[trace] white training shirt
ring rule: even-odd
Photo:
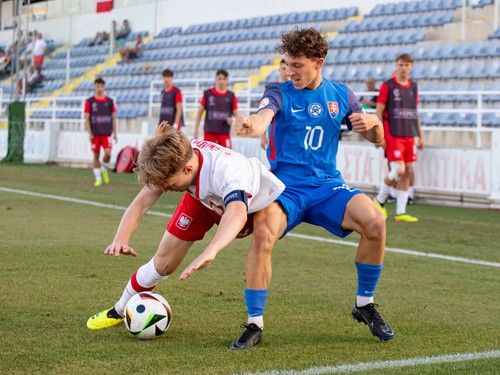
[[[194,150],[199,150],[200,170],[196,186],[190,186],[188,192],[203,203],[207,207],[221,215],[224,211],[224,198],[233,191],[241,190],[247,193],[248,201],[248,213],[257,212],[275,201],[285,188],[284,184],[273,174],[256,158],[248,158],[235,151],[207,141],[193,140],[191,144]]]
[[[44,55],[45,51],[45,49],[47,46],[46,42],[42,39],[36,39],[34,44],[33,55],[36,56]]]

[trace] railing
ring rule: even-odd
[[[75,128],[82,131],[85,129],[84,112],[85,97],[45,97],[41,98],[26,98],[26,121],[28,129],[40,128],[40,123],[47,122],[62,122],[78,124]],[[424,124],[423,129],[431,131],[471,132],[476,134],[476,148],[482,148],[482,133],[491,131],[496,128],[483,127],[483,114],[492,113],[500,115],[500,108],[484,108],[484,95],[500,97],[500,91],[420,91],[419,95],[421,99],[427,96],[457,97],[474,96],[476,105],[474,108],[427,108],[423,107],[419,109],[419,113],[443,113],[474,114],[476,119],[473,126],[456,127],[452,126],[429,126]],[[186,86],[183,90],[183,109],[185,120],[189,117],[186,115],[196,113],[203,91],[202,83],[213,83],[213,79],[180,79],[175,81],[181,88],[183,83],[194,84],[194,88],[190,89]],[[258,103],[262,97],[262,93],[251,93],[249,89],[250,85],[250,79],[235,79],[231,82],[243,82],[247,84],[246,89],[236,92],[240,104],[239,109],[240,113],[247,114],[256,112],[258,108]],[[154,101],[154,97],[159,94],[164,86],[162,81],[153,81],[150,86],[148,118],[153,119],[153,108],[160,108],[160,103]],[[8,98],[4,98],[2,90],[0,88],[0,122],[7,122],[6,104],[10,102]],[[58,115],[61,111],[78,113],[78,117],[68,118],[62,118]],[[32,116],[35,111],[49,113],[48,117],[38,118]],[[373,96],[379,94],[375,92],[361,92],[354,92],[358,96]],[[65,106],[64,103],[73,104],[73,106]],[[374,108],[366,112],[375,112]]]
[[[194,89],[183,88],[182,92],[183,98],[183,115],[186,120],[188,113],[196,112],[198,110],[200,101],[204,90],[208,87],[214,85],[214,79],[210,78],[206,79],[199,78],[201,79],[176,79],[174,84],[182,88],[182,85],[191,86],[190,84],[194,84]],[[235,83],[246,83],[246,89],[239,91],[234,91],[238,99],[239,110],[244,111],[251,111],[251,93],[250,88],[251,82],[250,78],[235,78],[231,80],[231,85]],[[160,102],[155,102],[154,97],[159,94],[164,87],[163,81],[155,80],[150,83],[149,97],[148,116],[153,118],[153,112],[154,108],[160,108],[161,104]],[[205,86],[201,84],[205,82]]]
[[[471,109],[462,108],[458,109],[454,108],[419,108],[419,113],[444,113],[453,114],[451,113],[466,114],[471,113],[476,115],[475,126],[465,127],[441,126],[435,126],[423,125],[423,129],[432,131],[441,130],[439,131],[462,132],[472,132],[476,134],[476,147],[481,149],[481,133],[490,131],[493,129],[483,127],[483,122],[482,115],[488,113],[495,113],[500,114],[500,108],[492,109],[488,109],[483,107],[484,102],[483,97],[486,95],[498,95],[500,99],[500,91],[479,91],[475,90],[473,91],[419,91],[419,98],[421,99],[427,96],[440,96],[444,97],[451,96],[475,96],[476,108],[469,108]],[[378,95],[378,92],[356,92],[355,94],[359,96],[373,96]],[[375,112],[374,108],[373,110],[369,110],[366,112]]]

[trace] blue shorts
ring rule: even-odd
[[[286,186],[285,190],[277,199],[282,205],[287,215],[287,226],[284,235],[290,231],[302,222],[305,222],[322,227],[337,236],[342,238],[350,234],[353,231],[342,229],[341,225],[347,204],[354,195],[362,194],[362,191],[346,184],[343,180],[335,179],[320,179],[308,177],[303,179],[287,175],[282,175],[275,173]]]

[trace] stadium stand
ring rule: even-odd
[[[394,70],[394,58],[403,51],[411,54],[417,62],[411,76],[419,83],[420,91],[438,92],[451,91],[499,90],[497,81],[500,76],[500,28],[480,40],[450,41],[443,37],[445,28],[459,21],[462,0],[425,0],[378,4],[363,18],[356,7],[305,12],[295,12],[266,16],[190,25],[186,28],[170,27],[163,30],[145,43],[144,54],[127,64],[117,63],[109,55],[109,45],[91,46],[92,37],[85,37],[69,50],[71,58],[69,76],[74,86],[59,95],[62,101],[60,105],[68,109],[56,113],[56,118],[81,119],[81,102],[63,101],[69,97],[87,97],[93,94],[93,76],[84,77],[88,72],[100,64],[107,63],[99,74],[106,78],[106,91],[119,102],[117,117],[126,120],[147,116],[151,82],[158,80],[166,67],[174,71],[176,80],[212,79],[215,69],[224,68],[230,71],[230,78],[244,78],[254,75],[262,66],[272,66],[278,57],[275,50],[280,34],[296,26],[313,26],[327,33],[330,47],[323,73],[328,78],[346,83],[355,90],[363,91],[365,79],[370,75],[380,82],[389,78]],[[45,82],[43,86],[26,97],[33,98],[48,96],[54,91],[63,88],[66,80],[67,50],[58,49],[44,67]],[[471,108],[478,102],[477,94],[465,94],[421,96],[422,110]],[[424,126],[476,126],[470,113],[460,116],[450,113],[425,113],[422,117]],[[250,90],[255,99],[263,92],[265,85],[278,79],[278,70],[273,70]],[[484,95],[482,101],[484,108],[496,108],[500,101],[499,95]],[[492,5],[492,1],[481,0],[469,6],[470,9],[481,9]],[[497,118],[489,113],[483,116],[486,126],[498,126]],[[38,109],[31,114],[35,118],[47,118],[48,113]],[[190,90],[195,83],[183,82],[182,88]],[[7,94],[11,86],[3,84],[2,88]],[[133,41],[137,33],[131,33],[127,40]],[[154,94],[154,101],[159,101],[159,95]],[[148,32],[140,32],[146,37]]]

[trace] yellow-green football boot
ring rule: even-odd
[[[123,321],[123,317],[119,315],[116,311],[114,307],[113,308],[102,311],[90,317],[87,322],[87,328],[95,330],[112,327],[122,322]]]

